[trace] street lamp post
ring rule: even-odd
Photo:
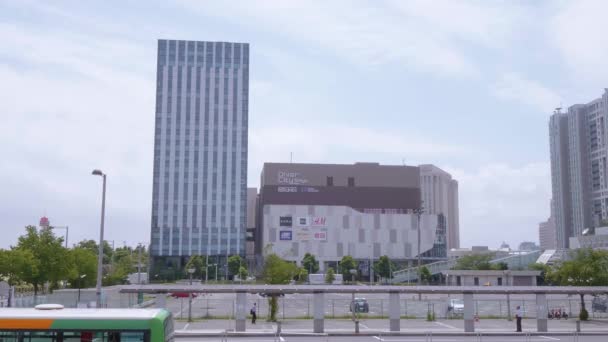
[[[78,294],[77,307],[80,302],[81,298],[81,284],[82,280],[86,277],[86,274],[82,274],[84,275],[80,275],[78,281]]]
[[[508,321],[512,321],[511,313],[510,296],[509,292],[507,292],[507,316]],[[510,270],[506,270],[504,271],[506,278],[506,285],[510,287],[509,282]]]
[[[65,248],[68,248],[68,241],[69,227],[67,226],[51,226],[52,229],[64,229],[66,230],[65,239]]]
[[[212,266],[216,267],[215,268],[215,279],[217,282],[217,263],[213,263],[215,264],[208,264],[206,267],[205,283],[209,282],[208,281],[208,268]]]
[[[414,212],[417,216],[417,244],[418,262],[417,273],[418,271],[417,280],[418,285],[422,285],[421,274],[422,259],[421,258],[421,229],[420,231],[421,216],[424,211],[424,209],[422,205],[418,208],[414,209]],[[419,300],[421,300],[421,293],[419,293]]]
[[[192,322],[192,292],[189,292],[189,299],[188,318],[188,322]],[[189,274],[189,284],[192,285],[192,278],[194,271],[195,273],[195,268],[191,268],[187,269],[187,271]]]
[[[100,169],[96,169],[92,171],[92,175],[101,176],[103,180],[102,195],[101,219],[100,228],[100,235],[98,251],[98,259],[97,278],[96,291],[97,303],[96,307],[100,308],[102,304],[101,293],[102,282],[103,254],[104,229],[105,209],[106,181],[106,175]]]
[[[370,244],[370,248],[369,263],[370,282],[370,285],[372,285],[374,280],[373,267],[373,244]]]

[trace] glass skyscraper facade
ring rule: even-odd
[[[154,266],[163,267],[161,263],[178,263],[181,268],[190,255],[204,255],[220,258],[237,254],[244,256],[245,251],[248,136],[249,50],[249,45],[245,43],[213,42],[173,40],[158,40],[158,48],[154,148],[153,191],[150,252]]]

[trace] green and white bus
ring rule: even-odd
[[[162,309],[64,309],[61,305],[40,305],[35,308],[20,309],[12,308],[0,309],[0,342],[173,342],[173,318],[170,312]]]

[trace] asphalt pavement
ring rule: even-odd
[[[243,336],[239,337],[235,336],[223,337],[187,338],[178,338],[179,342],[221,341],[266,342],[306,342],[310,341],[329,342],[462,342],[476,341],[501,342],[535,342],[568,341],[587,342],[602,342],[606,341],[606,336],[528,336],[524,335],[516,336],[414,336],[382,336],[378,335],[366,336],[329,336],[318,335],[314,336],[279,336],[265,337]]]

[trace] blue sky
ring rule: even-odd
[[[251,44],[250,143],[249,185],[257,186],[263,161],[287,161],[292,151],[296,162],[349,163],[363,161],[413,165],[431,163],[448,170],[460,183],[461,244],[497,246],[504,240],[513,246],[524,240],[538,241],[537,224],[549,216],[550,182],[547,123],[553,108],[593,100],[607,87],[608,23],[601,13],[608,13],[608,3],[601,1],[181,1],[170,2],[142,1],[24,1],[0,0],[0,121],[0,155],[4,156],[0,170],[0,229],[4,235],[0,247],[12,245],[26,224],[34,224],[46,214],[54,225],[70,225],[70,241],[98,237],[100,180],[89,175],[93,168],[102,168],[108,175],[107,238],[119,244],[149,241],[156,44],[158,38],[247,42]]]

